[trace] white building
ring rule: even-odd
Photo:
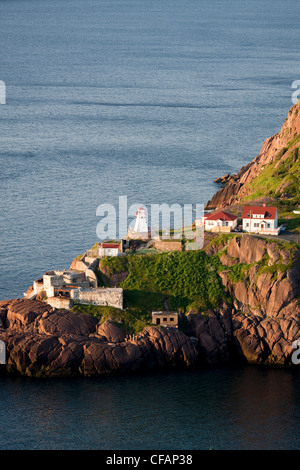
[[[42,278],[34,282],[33,287],[33,292],[30,292],[29,296],[25,295],[26,298],[34,298],[40,293],[44,293],[45,301],[54,308],[61,309],[69,309],[76,303],[87,305],[110,306],[123,309],[123,289],[119,288],[97,287],[96,275],[94,280],[90,278],[91,274],[89,268],[84,272],[79,272],[74,270],[64,271],[49,271],[44,274]]]
[[[136,219],[134,227],[134,232],[139,233],[148,233],[148,228],[147,217],[145,209],[143,207],[139,207],[136,214]]]
[[[101,258],[105,256],[118,256],[120,251],[120,245],[117,243],[107,243],[103,242],[99,244],[98,252],[98,256]]]
[[[278,227],[278,211],[276,207],[267,207],[265,203],[263,206],[245,206],[243,210],[243,232],[249,232],[268,235],[278,235],[280,231],[280,227]]]
[[[136,219],[133,228],[129,228],[127,235],[127,239],[137,239],[146,240],[150,238],[150,230],[148,226],[147,213],[145,208],[141,207],[139,207],[136,213]]]
[[[206,231],[219,232],[230,232],[234,230],[237,226],[237,218],[235,215],[222,211],[212,214],[207,214],[202,217],[202,222]],[[195,221],[197,227],[198,221]],[[199,222],[198,225],[199,227]]]

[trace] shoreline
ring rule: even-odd
[[[217,306],[202,312],[192,309],[181,317],[185,324],[178,330],[148,325],[139,332],[127,337],[122,324],[122,313],[117,317],[103,315],[106,307],[99,307],[95,310],[103,313],[95,317],[81,305],[81,310],[59,310],[40,300],[18,299],[0,302],[0,338],[7,346],[6,373],[34,377],[112,376],[143,371],[182,369],[220,366],[228,364],[253,364],[283,368],[292,368],[291,358],[294,351],[292,346],[294,341],[300,340],[300,312],[298,302],[299,289],[300,249],[292,247],[288,250],[275,242],[248,235],[236,237],[217,238],[208,246],[202,256],[218,259],[222,267],[219,274],[226,296]],[[286,269],[275,263],[284,256]]]
[[[256,196],[269,191],[279,208],[288,207],[296,216],[292,220],[293,233],[287,241],[285,237],[267,238],[249,234],[217,234],[200,250],[183,252],[182,247],[172,252],[175,264],[167,254],[146,255],[143,260],[143,269],[139,270],[137,257],[117,257],[118,263],[109,255],[106,260],[79,256],[73,260],[70,272],[46,272],[49,294],[45,295],[43,280],[35,281],[24,298],[0,301],[0,340],[5,343],[7,358],[6,372],[33,377],[78,376],[106,376],[118,373],[169,368],[187,368],[200,365],[215,366],[239,361],[268,366],[291,367],[297,343],[300,339],[300,245],[296,242],[299,231],[297,224],[297,185],[288,179],[292,169],[298,171],[300,140],[300,104],[296,104],[290,110],[280,132],[265,141],[259,155],[235,175],[226,175],[215,180],[223,185],[205,207],[228,207],[234,211],[238,209],[245,199],[251,204],[257,202]],[[173,304],[179,319],[179,329],[154,325],[149,316],[151,310],[169,311],[169,303]],[[163,277],[159,266],[150,263],[151,256],[157,256],[164,266]],[[57,284],[59,277],[68,277],[66,286]],[[127,307],[123,307],[123,290],[127,295]],[[143,286],[153,286],[149,293]],[[266,186],[266,177],[270,172],[271,176]]]

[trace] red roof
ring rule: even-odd
[[[254,215],[263,215],[263,218],[268,219],[275,219],[277,211],[277,207],[257,206],[245,206],[243,209],[243,216],[242,214],[243,219],[248,218],[253,218]]]
[[[220,211],[218,212],[213,214],[207,215],[204,216],[205,220],[218,220],[233,221],[237,219],[237,217],[232,214],[226,212]]]
[[[101,243],[100,246],[102,248],[119,248],[119,244],[113,243]]]

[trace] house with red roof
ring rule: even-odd
[[[278,209],[275,207],[269,207],[264,204],[261,206],[245,206],[243,209],[243,231],[245,232],[262,234],[267,235],[278,235],[280,231],[281,227],[278,227]]]
[[[237,226],[237,217],[229,212],[220,211],[212,214],[205,214],[202,219],[202,222],[204,226],[204,230],[208,231],[219,232],[230,232],[234,230]]]
[[[118,256],[120,252],[120,245],[119,243],[109,242],[101,242],[103,243],[99,243],[98,250],[98,256],[101,258],[105,256]]]

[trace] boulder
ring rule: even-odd
[[[106,338],[107,341],[116,342],[122,342],[125,340],[125,336],[121,329],[114,323],[110,321],[105,321],[105,322],[97,327],[97,334],[98,334]]]
[[[244,235],[241,237],[234,237],[228,244],[227,255],[233,258],[237,259],[237,261],[241,263],[248,264],[261,261],[267,250],[267,243],[265,240],[252,236],[248,235]]]
[[[45,312],[42,316],[37,318],[34,324],[34,331],[35,331],[41,334],[62,335],[60,334],[66,335],[87,336],[96,331],[97,325],[99,320],[93,317],[88,315],[75,313],[68,310],[53,310],[50,312]]]
[[[35,300],[21,299],[17,299],[10,302],[7,307],[6,327],[10,329],[18,329],[23,331],[27,329],[32,326],[36,318],[42,315],[42,314],[51,312],[53,309],[52,307],[43,302]]]

